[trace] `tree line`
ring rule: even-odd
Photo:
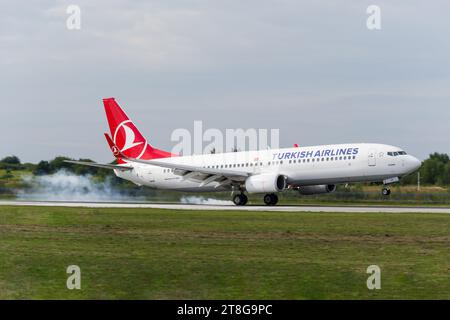
[[[421,183],[427,185],[437,185],[446,186],[450,185],[450,159],[447,154],[437,153],[433,153],[423,162],[421,167],[419,170]],[[417,183],[417,173],[414,173],[402,179],[402,184],[413,184]]]

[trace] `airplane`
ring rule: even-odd
[[[390,196],[389,184],[397,183],[403,177],[419,169],[422,162],[398,147],[384,144],[364,143],[356,143],[300,147],[296,144],[293,148],[272,149],[264,150],[181,156],[153,147],[137,128],[134,123],[125,113],[114,98],[107,98],[103,101],[110,132],[104,134],[112,153],[117,159],[117,164],[104,164],[89,162],[66,160],[70,163],[112,169],[119,178],[128,180],[138,185],[159,189],[197,192],[232,191],[232,199],[235,205],[242,206],[248,202],[247,194],[262,194],[265,205],[277,205],[279,193],[288,190],[293,190],[302,195],[324,194],[335,192],[337,184],[383,182],[382,195]]]

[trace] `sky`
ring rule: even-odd
[[[0,157],[15,154],[24,162],[36,162],[62,155],[74,158],[88,158],[103,162],[113,160],[103,135],[108,129],[101,98],[114,96],[153,146],[169,150],[174,146],[170,133],[179,128],[193,129],[194,120],[202,120],[204,128],[260,128],[280,130],[280,146],[367,142],[376,142],[395,145],[424,160],[432,152],[450,153],[450,20],[448,16],[450,2],[441,0],[431,2],[414,0],[406,1],[246,0],[96,1],[19,1],[2,2],[0,9],[0,119]],[[368,5],[378,5],[381,11],[381,30],[369,30],[366,25]],[[74,4],[81,9],[81,29],[69,30],[66,25],[68,6]]]

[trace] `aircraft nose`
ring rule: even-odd
[[[415,157],[411,156],[411,162],[410,160],[411,164],[412,170],[415,171],[419,169],[421,167],[422,163],[420,160]]]

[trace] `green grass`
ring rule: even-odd
[[[0,207],[0,299],[166,299],[378,299],[450,299],[450,214],[310,213],[219,211],[183,211],[148,209],[107,209],[24,207]],[[66,290],[66,267],[73,264],[80,265],[82,274],[82,290]],[[373,264],[380,266],[382,273],[382,290],[369,291],[366,286],[366,268]]]

